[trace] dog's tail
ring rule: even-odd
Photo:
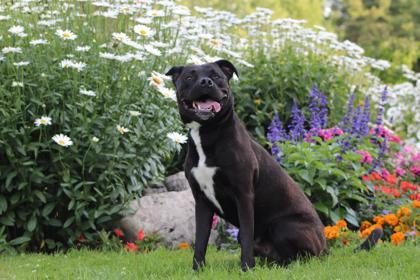
[[[368,251],[372,249],[378,241],[383,235],[383,229],[378,227],[373,230],[364,242],[357,247],[354,251],[356,252],[361,250],[365,250]]]

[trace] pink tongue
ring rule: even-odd
[[[199,110],[212,110],[215,112],[219,112],[221,108],[220,104],[218,102],[211,100],[210,100],[203,101],[196,101],[196,103],[198,107]]]

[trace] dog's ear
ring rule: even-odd
[[[238,72],[233,64],[227,60],[219,60],[214,63],[217,64],[229,80],[233,77],[233,73],[234,75],[235,73],[238,78],[239,76]]]
[[[175,85],[176,81],[181,73],[184,67],[182,66],[176,66],[169,69],[165,75],[173,77],[172,78],[172,80]]]

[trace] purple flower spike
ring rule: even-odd
[[[296,104],[296,102],[294,102],[291,113],[291,116],[292,120],[290,126],[289,124],[290,135],[292,140],[295,141],[302,139],[306,133],[304,126],[305,119],[303,114],[298,108]]]
[[[368,96],[365,97],[363,109],[362,118],[360,125],[360,134],[363,136],[367,136],[369,133],[369,129],[368,124],[370,120],[370,100]]]
[[[268,140],[273,144],[279,141],[286,140],[289,138],[284,129],[281,121],[279,118],[278,113],[275,113],[275,114],[269,127],[268,126],[268,131],[267,136]]]

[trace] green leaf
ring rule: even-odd
[[[309,170],[300,170],[299,173],[298,173],[301,178],[307,182],[312,185],[313,183],[313,179],[310,175],[308,171]]]
[[[10,172],[6,178],[5,187],[7,190],[8,188],[11,183],[11,182],[13,179],[17,174],[17,172],[15,171],[11,171],[13,172]]]
[[[329,214],[329,209],[326,205],[321,202],[316,202],[314,205],[315,209],[327,215]]]
[[[37,220],[35,214],[32,214],[32,215],[29,221],[28,222],[27,227],[28,231],[32,232],[35,229],[37,224]]]
[[[33,192],[35,193],[34,194],[44,203],[46,203],[46,198],[45,196],[41,191],[37,190]]]
[[[48,216],[53,210],[56,204],[56,202],[51,202],[44,206],[44,207],[42,211],[42,215],[45,217],[49,217]]]
[[[75,218],[73,217],[69,217],[71,218],[68,218],[65,222],[63,226],[63,228],[66,228],[70,226],[73,222]]]
[[[10,241],[9,244],[14,246],[22,244],[27,242],[31,240],[31,238],[26,236],[23,236],[19,237]]]
[[[6,213],[7,207],[7,202],[6,198],[2,195],[0,193],[0,214],[4,213],[5,211]]]
[[[335,189],[331,188],[333,187],[328,186],[326,189],[326,190],[330,195],[332,199],[332,207],[335,207],[337,205],[338,201],[338,200]]]

